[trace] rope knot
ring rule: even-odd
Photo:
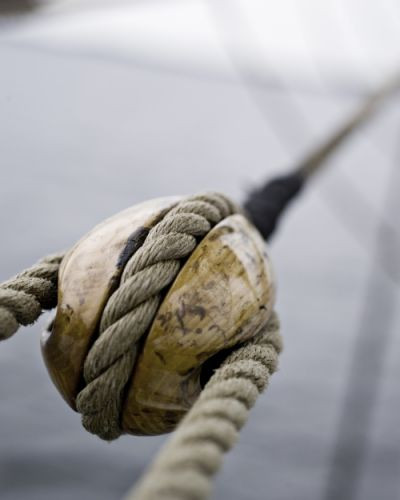
[[[142,339],[149,329],[160,307],[162,296],[176,278],[184,262],[194,251],[203,237],[221,220],[238,211],[237,207],[225,196],[215,193],[209,193],[184,199],[171,208],[149,231],[143,243],[133,254],[126,264],[122,272],[119,285],[107,301],[100,317],[98,336],[88,352],[84,363],[83,372],[85,385],[80,391],[76,399],[76,408],[82,415],[82,423],[87,430],[107,440],[115,439],[123,432],[122,415],[126,387],[134,369]]]
[[[208,193],[180,199],[154,200],[125,211],[99,225],[84,237],[63,257],[48,258],[0,288],[0,312],[3,316],[3,325],[11,331],[16,323],[32,322],[44,307],[55,306],[58,282],[59,300],[56,318],[42,340],[43,351],[51,377],[67,401],[81,414],[84,428],[106,440],[114,440],[123,433],[142,434],[157,434],[173,430],[201,393],[204,383],[232,349],[263,331],[271,317],[274,300],[274,281],[262,237],[229,199],[219,193]],[[238,380],[260,391],[276,364],[274,348],[249,345],[246,349],[255,359],[245,363],[232,357],[232,363],[214,378],[214,382],[224,377]],[[251,403],[243,401],[245,409]]]

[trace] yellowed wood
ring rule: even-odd
[[[274,282],[265,244],[254,227],[242,215],[234,215],[225,219],[213,228],[197,247],[184,266],[166,296],[157,314],[136,365],[125,403],[123,414],[123,427],[125,432],[136,434],[158,434],[172,430],[190,407],[201,391],[200,376],[205,361],[217,353],[251,337],[266,324],[271,314],[275,296]]]
[[[97,326],[106,302],[118,283],[125,262],[122,253],[136,242],[129,238],[133,235],[137,239],[156,223],[162,215],[178,201],[177,196],[149,201],[130,208],[106,220],[97,226],[79,241],[64,258],[59,272],[59,289],[57,313],[51,332],[45,332],[42,338],[42,351],[51,378],[62,395],[71,407],[75,408],[75,399],[82,382],[82,372],[84,360],[91,343],[96,335]]]

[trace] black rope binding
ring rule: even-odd
[[[299,193],[304,185],[305,177],[296,171],[285,175],[277,177],[268,182],[262,187],[251,192],[248,198],[244,203],[244,207],[250,219],[260,232],[266,241],[268,240],[274,232],[281,215],[289,204]]]

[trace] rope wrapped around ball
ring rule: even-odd
[[[119,286],[108,300],[101,317],[98,337],[88,353],[84,365],[84,377],[86,385],[78,395],[76,403],[77,409],[82,415],[82,423],[87,430],[103,439],[110,440],[118,438],[122,432],[120,424],[124,390],[132,371],[137,355],[137,345],[150,326],[160,305],[162,291],[172,283],[178,274],[182,264],[182,259],[189,257],[198,244],[200,238],[204,237],[212,227],[223,219],[240,210],[226,197],[217,193],[208,193],[186,198],[178,203],[150,230],[143,243],[126,263]]]
[[[241,211],[227,196],[217,193],[206,193],[185,198],[173,206],[149,231],[142,244],[127,261],[118,287],[107,301],[100,320],[98,336],[87,354],[83,369],[85,385],[78,394],[76,403],[77,409],[82,416],[82,423],[87,430],[106,440],[113,440],[121,435],[121,412],[125,387],[133,369],[137,355],[138,344],[151,325],[161,301],[161,294],[174,280],[180,271],[183,260],[191,255],[201,239],[219,222],[230,215]],[[4,339],[12,335],[20,325],[30,324],[38,317],[43,309],[50,309],[56,305],[57,283],[57,273],[64,254],[44,258],[36,265],[1,285],[0,290],[0,336]]]
[[[121,415],[125,388],[134,368],[140,342],[148,331],[160,306],[163,294],[176,278],[184,262],[193,252],[203,237],[217,224],[225,218],[242,210],[220,193],[208,193],[185,198],[173,205],[149,231],[141,244],[126,262],[119,285],[109,298],[102,312],[97,337],[87,354],[83,368],[84,387],[79,392],[76,401],[77,410],[81,413],[83,426],[90,432],[109,441],[121,436]],[[204,498],[209,494],[211,476],[219,469],[222,455],[234,444],[239,430],[245,422],[258,394],[266,387],[269,377],[277,368],[277,359],[282,347],[277,315],[273,313],[267,325],[252,338],[233,349],[211,377],[197,400],[179,425],[171,440],[166,445],[137,489],[129,494],[129,498],[142,499],[175,498]],[[44,309],[51,309],[57,305],[57,283],[58,273],[64,254],[43,258],[39,263],[0,285],[0,341],[14,334],[19,326],[34,322]]]

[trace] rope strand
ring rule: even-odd
[[[0,341],[8,338],[15,334],[20,325],[26,326],[36,321],[41,314],[43,309],[51,309],[57,306],[57,289],[58,271],[63,255],[62,253],[45,257],[33,266],[25,270],[9,280],[0,284]]]
[[[237,439],[239,431],[246,421],[250,410],[259,395],[266,387],[270,376],[277,370],[278,356],[282,349],[279,321],[274,312],[265,330],[234,351],[215,372],[194,404],[164,447],[136,488],[127,494],[124,500],[204,500],[210,493],[212,478],[221,466],[223,454],[233,446]]]

